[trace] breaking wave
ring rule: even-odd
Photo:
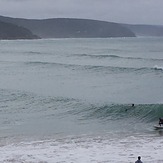
[[[156,70],[163,70],[163,67],[155,65],[154,68]]]
[[[138,104],[133,107],[131,104],[109,104],[107,105],[100,105],[102,106],[95,105],[91,105],[84,109],[80,112],[74,111],[74,115],[75,113],[80,114],[82,114],[84,120],[85,119],[98,119],[106,121],[110,121],[110,120],[114,121],[118,120],[122,120],[126,119],[127,120],[132,119],[136,122],[153,122],[158,120],[158,118],[163,116],[163,104]]]

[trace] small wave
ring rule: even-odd
[[[46,62],[36,61],[33,61],[29,62],[25,62],[25,64],[32,65],[41,65],[54,64],[50,62]]]
[[[139,67],[141,68],[137,67],[139,68],[135,67],[124,67],[108,66],[85,66],[85,69],[91,71],[98,73],[96,72],[102,72],[106,74],[115,73],[113,74],[120,73],[129,73],[140,74],[149,73],[153,72],[153,68],[147,67]]]
[[[123,72],[125,72],[128,71],[126,72],[138,70],[136,68],[126,67],[121,67],[107,66],[95,66],[97,65],[93,66],[95,65],[89,66],[91,65],[86,65],[84,66],[86,70],[94,70],[95,72],[102,71],[107,71],[108,73],[111,72],[118,73]]]
[[[120,58],[120,56],[116,55],[106,55],[108,54],[104,55],[106,54],[100,55],[95,55],[91,54],[93,55],[89,54],[74,54],[74,56],[83,57],[97,58]]]
[[[36,54],[45,54],[37,51],[28,51],[30,52],[26,52],[26,53],[35,55]]]
[[[108,58],[117,59],[115,58],[120,59],[135,60],[140,60],[155,61],[163,61],[163,59],[161,58],[150,58],[136,57],[122,56],[111,54],[95,54],[97,55],[91,54],[75,54],[72,56],[83,57],[95,58],[99,59]]]
[[[120,57],[124,59],[135,60],[140,60],[153,61],[163,61],[163,59],[159,58],[150,58],[136,57]]]
[[[163,70],[163,67],[155,65],[154,68],[156,70]]]
[[[122,58],[120,56],[116,55],[100,55],[100,58]]]
[[[90,57],[99,58],[122,58],[120,56],[116,55],[93,55]]]
[[[54,62],[49,62],[35,61],[31,61],[29,62],[24,62],[24,64],[31,66],[65,66],[69,64],[60,63]]]
[[[49,62],[33,61],[31,62],[25,62],[26,65],[33,66],[41,66],[43,68],[49,66],[47,67],[52,67],[56,66],[57,67],[66,68],[70,69],[74,71],[74,70],[79,71],[85,71],[89,72],[94,73],[102,72],[107,74],[112,73],[131,73],[129,72],[136,73],[144,73],[153,72],[153,70],[163,70],[163,68],[157,67],[152,68],[148,67],[139,67],[141,68],[133,67],[118,67],[114,66],[92,65],[85,65],[66,63]]]

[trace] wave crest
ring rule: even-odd
[[[156,70],[163,70],[163,67],[155,65],[154,68]]]

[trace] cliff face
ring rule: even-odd
[[[10,23],[7,23],[0,21],[0,39],[34,39],[38,38],[37,36],[32,34],[29,30],[24,28],[25,27],[21,27]]]
[[[118,37],[135,37],[135,34],[129,29],[117,23],[113,23],[101,21],[84,19],[75,19],[65,18],[47,19],[39,20],[27,19],[23,19],[4,17],[0,16],[0,20],[3,21],[8,22],[24,27],[28,29],[38,36],[42,38],[97,38]]]

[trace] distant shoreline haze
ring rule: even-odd
[[[103,21],[87,19],[62,18],[46,19],[29,19],[15,18],[0,16],[0,39],[28,39],[51,38],[98,38],[121,37],[125,37],[148,36],[163,36],[163,27],[161,26],[143,25],[137,25],[123,24]]]

